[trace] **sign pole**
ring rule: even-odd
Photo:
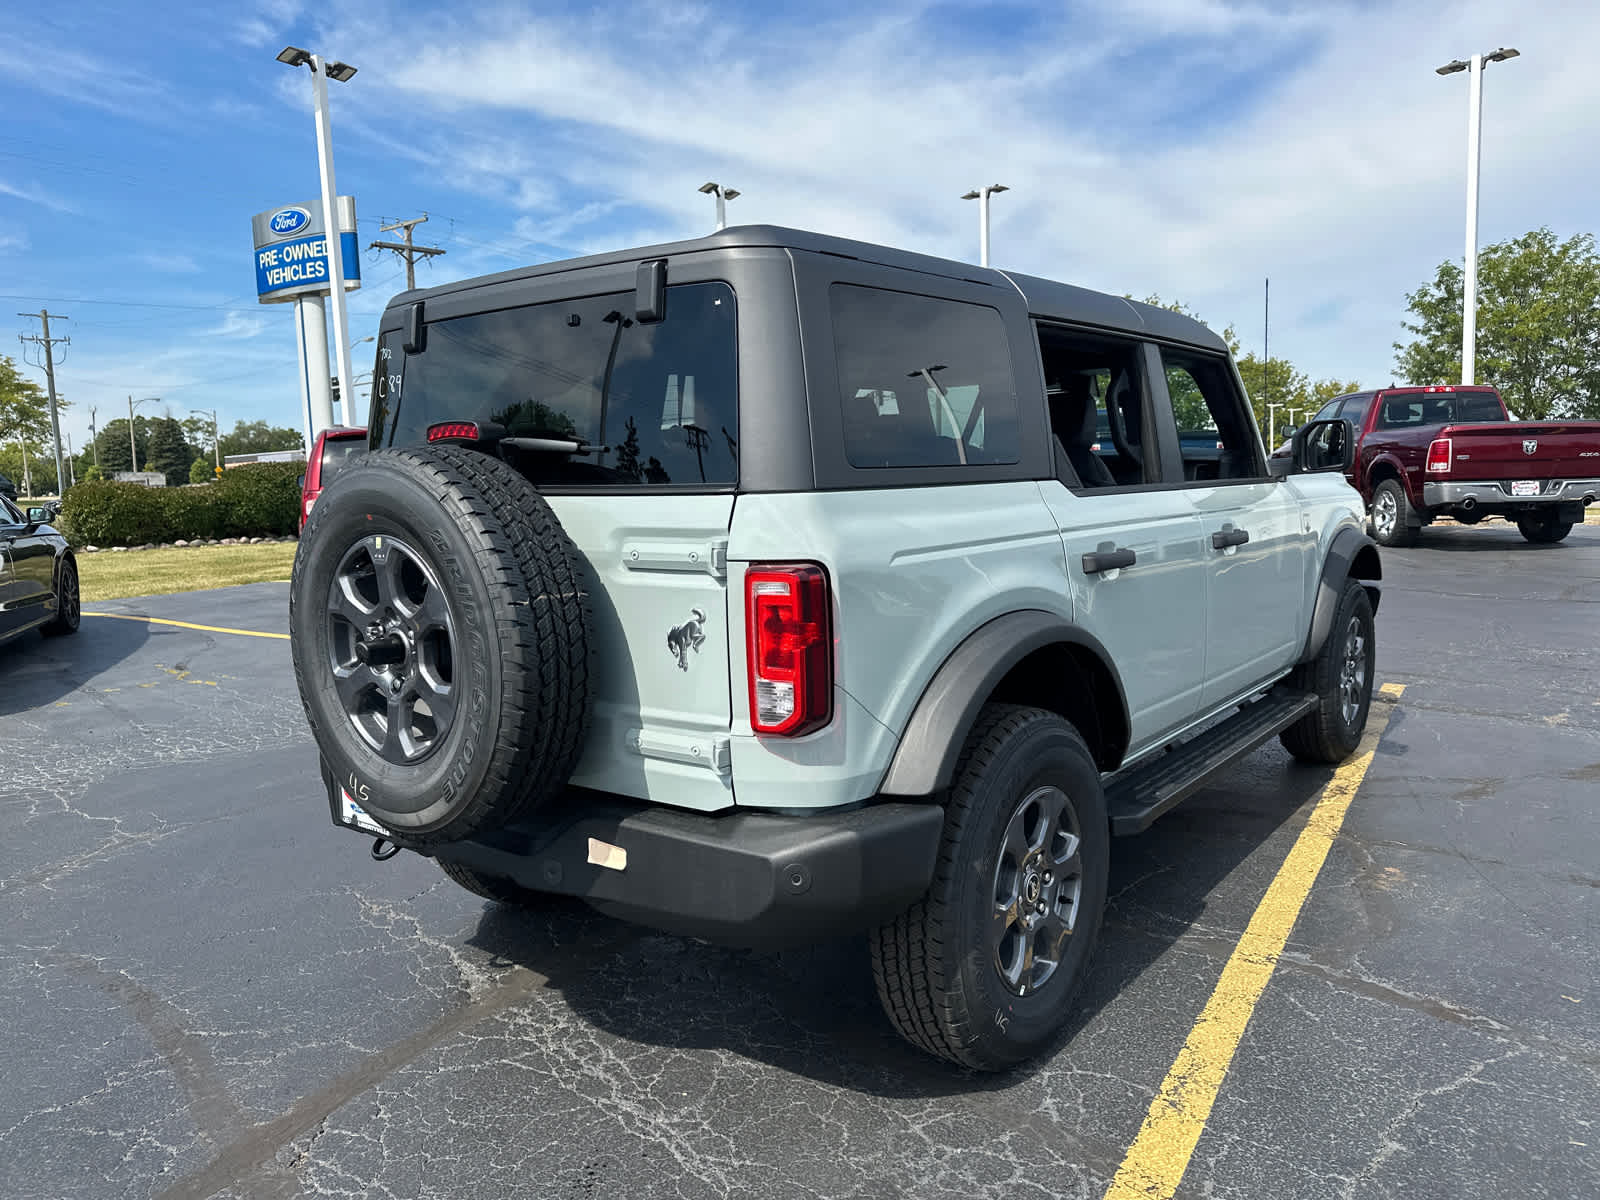
[[[325,63],[321,56],[312,54],[310,64],[314,90],[316,126],[324,227],[326,238],[329,281],[332,304],[332,328],[335,358],[341,396],[351,395],[353,375],[350,366],[344,287],[342,244],[329,124]],[[318,430],[333,425],[331,395],[319,403],[315,413]]]

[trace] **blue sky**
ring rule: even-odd
[[[791,224],[975,261],[977,206],[958,197],[976,184],[1005,182],[992,216],[994,263],[1106,290],[1183,299],[1214,327],[1235,324],[1246,349],[1260,349],[1263,277],[1272,277],[1272,348],[1312,374],[1388,383],[1406,293],[1462,251],[1466,78],[1433,74],[1447,60],[1510,43],[1524,56],[1486,72],[1481,242],[1548,225],[1561,235],[1598,229],[1600,73],[1587,58],[1600,39],[1600,5],[1481,3],[1236,3],[1231,0],[1127,0],[1117,3],[711,5],[654,0],[626,5],[337,3],[310,7],[290,1],[226,6],[71,4],[30,11],[30,36],[1,43],[0,296],[12,312],[49,306],[73,340],[57,383],[74,404],[63,425],[82,446],[93,404],[103,422],[126,410],[126,396],[158,396],[180,417],[193,407],[218,408],[225,427],[238,418],[301,424],[291,309],[255,303],[249,215],[317,195],[309,75],[273,61],[284,44],[303,45],[360,68],[351,83],[331,86],[338,184],[356,197],[363,248],[384,219],[432,214],[417,238],[448,253],[418,268],[422,285],[566,256],[694,235],[711,228],[712,204],[694,189],[710,178],[740,189],[729,220]],[[393,254],[363,250],[363,287],[351,300],[351,340],[367,335],[404,274]]]

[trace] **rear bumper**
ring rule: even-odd
[[[1512,496],[1510,480],[1491,480],[1467,482],[1424,482],[1423,487],[1423,504],[1429,508],[1470,506],[1493,512],[1511,509],[1531,509],[1560,503],[1589,503],[1600,497],[1600,478],[1585,479],[1542,480],[1540,494],[1533,496]]]
[[[886,802],[846,810],[792,816],[742,810],[715,816],[645,805],[608,795],[573,791],[559,803],[558,811],[458,842],[424,848],[421,853],[510,879],[530,889],[579,897],[604,913],[680,934],[751,948],[796,944],[864,930],[899,913],[925,893],[932,876],[943,823],[943,810],[935,804]],[[339,789],[329,779],[331,815],[342,826]]]

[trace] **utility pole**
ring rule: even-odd
[[[91,406],[90,411],[91,417],[90,424],[92,443],[94,458],[94,465],[98,471],[100,464],[98,454],[98,433],[96,425],[96,419],[97,407]]]
[[[414,261],[416,257],[432,257],[447,253],[443,248],[413,245],[413,232],[416,225],[428,221],[426,211],[421,217],[380,226],[380,232],[403,230],[404,243],[373,241],[369,248],[385,249],[394,251],[405,260],[407,276],[407,290],[413,290],[415,286]]]
[[[53,347],[55,343],[70,344],[70,338],[64,336],[51,338],[49,323],[51,314],[44,308],[38,313],[19,313],[23,317],[40,319],[42,323],[42,335],[19,335],[19,340],[26,344],[30,342],[42,346],[47,379],[58,496],[66,490],[54,373],[54,362]],[[69,319],[58,315],[57,320]]]

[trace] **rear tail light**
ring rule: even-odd
[[[1427,453],[1425,470],[1429,473],[1442,473],[1449,472],[1451,468],[1452,452],[1452,440],[1448,438],[1437,438],[1430,443]]]
[[[428,442],[451,440],[479,440],[480,435],[479,426],[474,422],[441,422],[429,426],[426,432]]]
[[[797,737],[826,725],[831,718],[833,662],[828,581],[820,567],[808,564],[752,567],[745,576],[751,726],[756,733]]]

